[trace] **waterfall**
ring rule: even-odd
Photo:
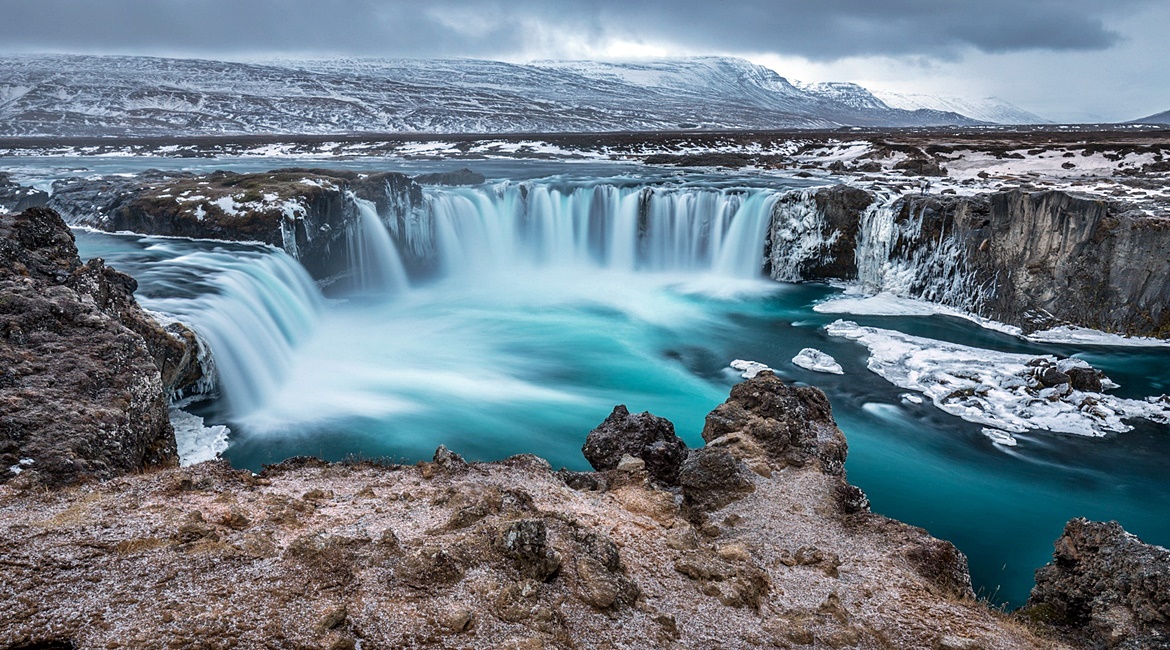
[[[197,250],[157,262],[148,274],[154,290],[173,289],[171,297],[140,297],[140,302],[148,309],[170,315],[191,326],[211,349],[221,394],[234,417],[258,409],[280,384],[292,361],[294,348],[312,334],[323,307],[320,291],[301,265],[283,252],[257,248],[253,250]]]
[[[731,277],[752,278],[761,276],[765,238],[774,204],[783,193],[766,189],[724,189],[598,185],[563,186],[506,182],[487,187],[427,190],[427,212],[434,227],[431,255],[436,256],[441,273],[448,277],[476,277],[485,273],[547,267],[590,267],[629,271],[677,272],[710,272]],[[423,246],[408,237],[398,245],[416,251]]]
[[[380,218],[374,203],[349,194],[357,209],[357,220],[348,227],[346,240],[348,257],[356,290],[362,293],[397,294],[406,291],[409,286],[404,266],[390,234]]]

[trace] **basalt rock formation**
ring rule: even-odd
[[[792,216],[780,203],[770,229],[767,254],[771,275],[778,279],[858,279],[871,290],[889,290],[911,297],[946,304],[1031,331],[1068,324],[1130,335],[1170,338],[1170,216],[1151,213],[1119,201],[1110,201],[1058,191],[1028,192],[1019,189],[975,196],[905,194],[886,208],[874,209],[871,204],[880,199],[860,190],[840,186],[816,191],[813,197],[818,218],[814,225],[792,226]],[[801,253],[799,269],[794,271],[792,248],[803,246],[816,250]],[[875,224],[884,209],[892,213],[887,225]]]
[[[912,257],[915,247],[950,237],[965,267],[954,267],[953,273],[966,273],[973,292],[973,307],[978,313],[1032,331],[1066,323],[1130,335],[1169,337],[1170,329],[1170,217],[1150,215],[1121,203],[1079,196],[1060,191],[1030,192],[1015,190],[976,197],[906,197],[899,209],[898,220],[920,219],[921,226],[915,241],[905,240],[895,245],[893,257]],[[945,274],[949,269],[938,267],[925,270],[925,274]]]
[[[168,418],[168,397],[201,378],[193,332],[176,323],[165,329],[142,310],[133,299],[134,279],[104,265],[100,258],[81,263],[71,233],[56,212],[45,208],[32,208],[20,214],[0,215],[0,477],[0,483],[21,475],[26,482],[34,477],[48,484],[61,484],[86,476],[106,478],[151,467],[165,467],[177,464],[174,434]]]
[[[397,173],[359,174],[355,172],[314,169],[290,168],[255,174],[216,172],[205,176],[153,171],[130,178],[74,179],[56,182],[49,205],[59,211],[71,224],[92,226],[109,231],[129,231],[145,234],[260,242],[279,247],[300,261],[318,280],[332,277],[349,267],[347,239],[358,222],[357,198],[373,202],[380,217],[404,230],[410,227],[413,207],[422,203],[422,187],[407,176]]]
[[[416,467],[330,463],[306,458],[291,459],[256,476],[219,461],[47,492],[0,485],[0,557],[0,647],[202,646],[514,648],[1006,648],[1070,647],[1041,637],[973,599],[964,558],[954,547],[917,529],[868,512],[862,494],[843,479],[844,440],[820,391],[788,386],[767,371],[744,383],[710,418],[708,446],[688,452],[675,485],[652,479],[643,463],[631,462],[597,473],[557,473],[536,456],[520,456],[494,463],[469,463],[445,448]]]
[[[1026,615],[1063,629],[1071,638],[1088,638],[1094,647],[1129,650],[1164,650],[1170,647],[1170,553],[1167,549],[1146,544],[1126,531],[1116,522],[1094,522],[1083,519],[1072,519],[1067,525],[1062,536],[1056,541],[1053,562],[1038,570],[1036,575],[1037,583],[1024,609]]]

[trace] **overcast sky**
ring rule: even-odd
[[[138,54],[243,60],[256,58],[358,56],[485,58],[517,62],[548,58],[620,59],[715,54],[741,56],[773,68],[788,78],[810,81],[854,81],[872,88],[902,92],[944,93],[970,97],[996,96],[1055,120],[1126,120],[1170,109],[1170,0],[558,0],[3,0],[0,7],[6,23],[0,51]]]

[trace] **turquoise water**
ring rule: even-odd
[[[1017,606],[1026,598],[1034,570],[1046,562],[1066,520],[1076,516],[1117,521],[1149,542],[1170,545],[1170,480],[1161,467],[1170,450],[1167,427],[1141,423],[1134,431],[1097,439],[1034,432],[1020,435],[1018,448],[994,446],[975,426],[931,407],[904,403],[901,390],[866,369],[867,349],[821,329],[838,317],[812,311],[813,305],[842,291],[831,286],[733,278],[702,271],[652,273],[576,266],[540,269],[504,263],[497,272],[419,283],[407,293],[377,299],[352,297],[327,301],[310,334],[291,351],[274,390],[246,413],[220,401],[195,407],[209,422],[229,424],[234,434],[225,456],[238,466],[254,469],[302,453],[335,460],[353,456],[410,461],[429,458],[440,443],[474,460],[492,460],[518,453],[538,453],[557,467],[588,468],[579,450],[587,433],[619,403],[669,418],[689,445],[698,447],[704,417],[740,378],[727,364],[738,357],[768,364],[783,378],[824,388],[849,442],[848,478],[868,493],[875,511],[911,523],[956,543],[968,556],[977,590],[994,602]],[[954,317],[847,317],[863,324],[994,350],[1081,356],[1121,384],[1118,394],[1140,397],[1170,392],[1170,350],[1163,348],[1094,348],[1030,343]],[[151,308],[217,291],[213,268],[191,265],[205,253],[251,256],[276,255],[263,247],[77,233],[82,256],[101,256],[140,279],[140,298]],[[790,359],[805,346],[833,354],[846,372],[841,376],[813,373],[792,365]]]

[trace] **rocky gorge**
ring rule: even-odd
[[[1068,324],[1131,336],[1170,337],[1170,290],[1163,262],[1170,257],[1170,212],[1166,206],[1079,193],[1070,189],[1006,188],[998,191],[926,194],[852,181],[786,197],[776,203],[764,247],[765,273],[784,281],[854,281],[869,293],[883,292],[942,304],[1032,332]],[[110,231],[261,242],[278,246],[299,260],[318,281],[333,282],[353,271],[351,239],[359,218],[358,201],[368,201],[398,241],[398,252],[407,268],[425,274],[442,264],[434,247],[437,226],[424,195],[424,185],[482,185],[485,178],[471,171],[413,177],[398,173],[360,173],[317,169],[284,169],[266,173],[197,175],[151,172],[133,178],[111,177],[57,181],[48,203],[71,223]],[[646,208],[639,215],[639,233],[647,232]]]
[[[1072,522],[1022,619],[1006,616],[975,600],[962,553],[926,532],[869,512],[865,494],[845,481],[846,441],[821,390],[789,385],[766,371],[734,387],[728,400],[708,415],[701,448],[688,449],[665,419],[619,407],[585,439],[583,452],[596,472],[556,472],[537,456],[520,456],[493,463],[468,463],[444,448],[417,466],[291,459],[257,475],[216,462],[175,469],[174,439],[166,419],[167,395],[198,379],[189,331],[157,325],[133,300],[134,281],[94,260],[82,265],[64,222],[48,209],[0,216],[5,346],[2,414],[9,471],[1,489],[0,647],[110,647],[275,645],[287,647],[776,647],[949,648],[1168,647],[1167,555],[1109,526]]]

